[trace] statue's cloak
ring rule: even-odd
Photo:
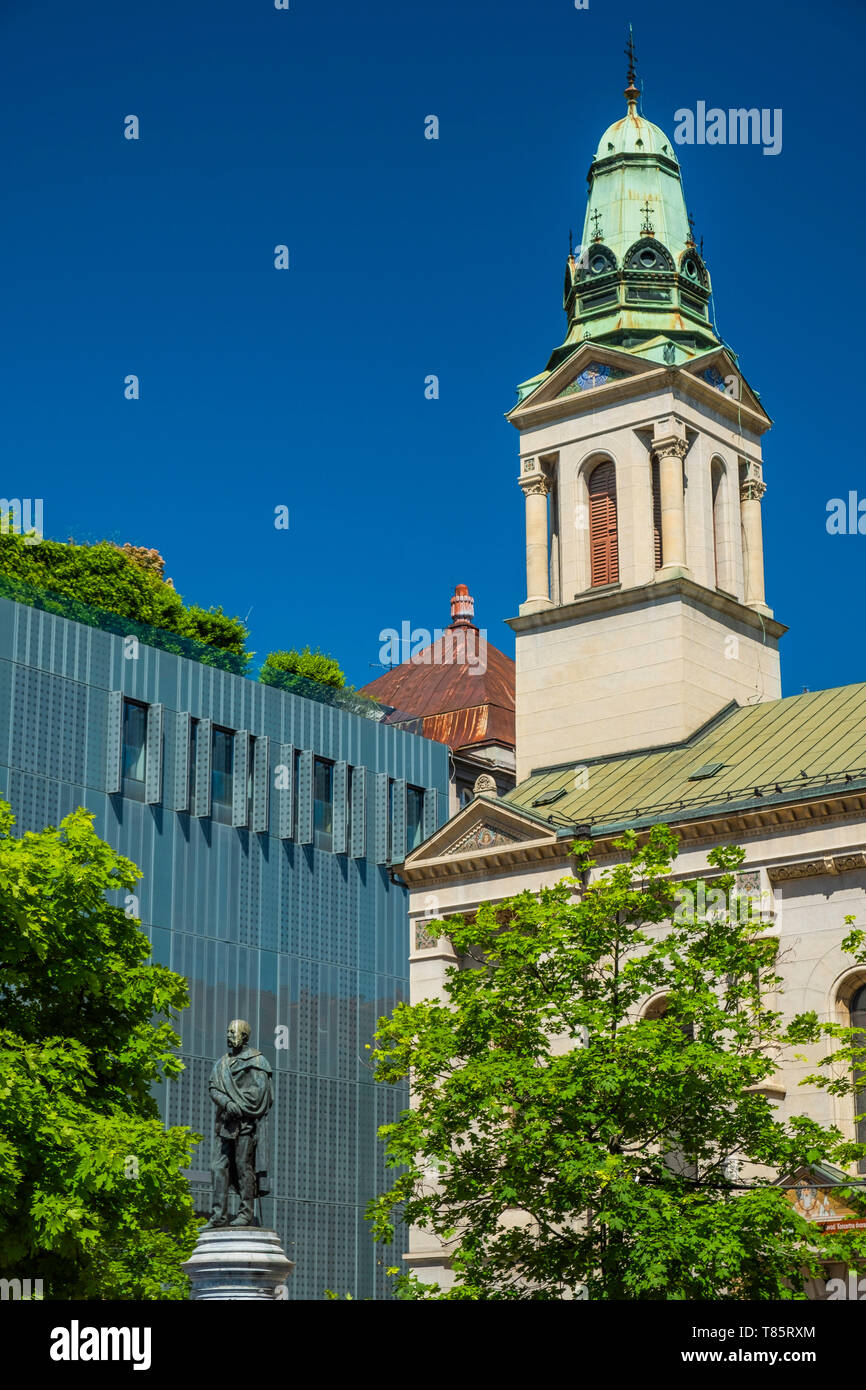
[[[256,1121],[256,1169],[259,1195],[267,1195],[270,1189],[267,1179],[269,1164],[269,1140],[267,1115],[273,1103],[272,1067],[260,1051],[246,1047],[237,1055],[225,1054],[214,1065],[209,1084],[210,1095],[220,1111],[229,1100],[240,1110],[242,1119]]]

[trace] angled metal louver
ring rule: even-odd
[[[373,862],[379,864],[388,863],[389,799],[389,778],[387,773],[375,773],[374,794],[373,840]]]
[[[366,793],[367,769],[363,767],[354,767],[352,773],[351,796],[351,854],[353,858],[364,858],[366,853]]]
[[[123,721],[123,691],[110,691],[108,697],[106,767],[106,792],[111,793],[119,793],[122,785],[122,743]]]
[[[335,764],[333,774],[333,851],[337,854],[345,854],[347,850],[347,801],[348,765],[344,760]]]
[[[423,835],[425,840],[432,836],[439,827],[438,792],[436,788],[427,788],[424,793],[423,816]]]
[[[161,703],[150,705],[147,712],[146,735],[145,800],[146,804],[156,804],[162,800],[164,708]]]
[[[270,742],[268,736],[258,736],[255,742],[253,764],[253,796],[251,829],[256,833],[266,833],[268,829],[270,784]]]
[[[209,718],[202,718],[198,724],[196,742],[196,763],[194,804],[191,813],[197,817],[208,817],[211,812],[211,804],[213,721]]]
[[[175,723],[176,737],[174,768],[174,790],[173,809],[177,811],[189,811],[191,717],[189,711],[182,711],[177,714]]]
[[[279,763],[274,775],[274,783],[278,814],[278,836],[282,839],[291,839],[293,835],[294,797],[294,746],[289,743],[280,743]]]
[[[313,841],[313,753],[309,749],[300,752],[297,790],[298,802],[298,843],[310,845]]]
[[[234,750],[232,788],[232,826],[241,827],[246,826],[248,819],[248,808],[249,754],[250,736],[248,731],[239,731],[234,734]]]
[[[407,784],[405,780],[401,779],[394,782],[392,794],[391,813],[391,847],[390,860],[395,863],[402,863],[406,856],[406,818]]]

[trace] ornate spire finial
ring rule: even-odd
[[[573,229],[569,228],[569,258],[573,257]]]
[[[687,246],[697,249],[694,237],[694,216],[689,212],[688,217],[689,231],[686,242]]]
[[[627,86],[624,93],[630,109],[636,104],[640,94],[639,90],[636,86],[636,72],[635,67],[636,61],[632,29],[630,23],[628,41],[625,53],[629,61],[627,76]]]
[[[600,241],[604,238],[600,226],[600,213],[596,210],[592,212],[593,230],[593,241]]]
[[[458,584],[451,599],[451,627],[465,627],[474,626],[473,620],[474,612],[474,600],[470,594],[466,585]]]
[[[648,198],[646,202],[640,210],[643,215],[643,222],[641,228],[641,234],[644,235],[654,236],[654,225],[652,219],[653,208]]]

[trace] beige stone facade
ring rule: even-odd
[[[822,1020],[848,1022],[847,1006],[855,990],[866,982],[866,970],[856,967],[841,947],[847,914],[866,923],[866,790],[804,802],[780,816],[776,809],[677,824],[682,843],[676,873],[684,879],[707,872],[706,854],[717,843],[738,842],[745,848],[744,887],[763,896],[768,932],[779,938],[784,991],[780,1004],[786,1013],[814,1010]],[[568,848],[572,838],[518,816],[506,803],[477,800],[410,857],[403,871],[411,886],[411,1000],[444,999],[445,972],[457,962],[447,938],[431,935],[429,918],[473,911],[482,902],[499,901],[525,889],[537,891],[573,873]],[[799,1084],[820,1059],[816,1049],[809,1049],[806,1061],[790,1063],[766,1092],[784,1117],[805,1112],[823,1124],[836,1124],[849,1139],[856,1138],[851,1096],[836,1098]],[[428,1232],[412,1231],[407,1260],[420,1275],[448,1286],[452,1278],[445,1249]],[[609,838],[597,841],[598,873],[618,859]],[[826,1296],[818,1283],[810,1288],[813,1298]]]

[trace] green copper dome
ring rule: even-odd
[[[683,192],[680,167],[672,141],[662,129],[637,112],[638,90],[630,67],[625,114],[604,131],[589,170],[587,203],[580,245],[567,259],[563,302],[569,323],[565,341],[552,355],[545,371],[518,390],[537,385],[584,341],[608,345],[669,365],[680,364],[720,344],[709,317],[711,279],[694,239]]]
[[[607,129],[600,142],[588,176],[589,192],[581,244],[584,249],[600,241],[613,252],[622,267],[632,246],[646,236],[652,236],[671,253],[677,266],[692,238],[681,183],[680,169],[669,137],[657,126],[637,114],[635,101],[630,99],[626,115]]]
[[[626,116],[609,126],[600,140],[593,164],[616,154],[659,154],[664,152],[676,161],[672,143],[661,128],[648,121],[634,110],[631,102]]]

